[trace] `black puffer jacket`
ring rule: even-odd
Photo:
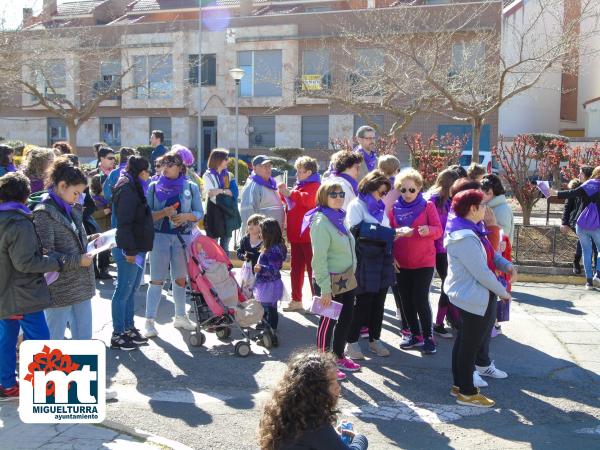
[[[46,272],[58,271],[60,267],[58,259],[54,254],[45,257],[42,253],[42,247],[36,233],[32,218],[21,211],[0,211],[0,320],[16,314],[26,314],[40,311],[50,306],[50,294],[43,275]]]
[[[370,237],[361,236],[360,228],[364,221],[350,228],[355,238],[356,244],[357,266],[355,274],[358,285],[357,293],[375,293],[387,288],[395,284],[394,261],[392,251],[392,246],[393,234],[388,240],[378,239],[373,239]],[[375,227],[381,231],[386,228],[381,225],[368,223],[371,228]],[[378,235],[383,237],[384,233],[379,233],[376,231],[372,235]]]
[[[154,228],[152,214],[144,196],[139,193],[135,185],[126,177],[122,176],[115,186],[113,193],[113,215],[116,220],[116,239],[117,247],[123,250],[127,256],[134,256],[141,252],[147,252],[152,250],[154,238]]]

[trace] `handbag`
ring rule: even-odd
[[[353,267],[354,265],[354,253],[352,253],[352,263],[348,269],[342,273],[336,274],[330,273],[332,293],[334,297],[339,295],[350,291],[357,288],[357,281],[355,276]],[[348,239],[351,244],[350,238],[348,235]],[[350,245],[351,250],[352,249],[352,245]]]
[[[511,301],[498,301],[497,304],[497,321],[500,322],[504,322],[509,321],[510,313],[510,305]]]

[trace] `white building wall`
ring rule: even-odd
[[[280,115],[275,116],[276,124],[275,145],[279,147],[294,147],[301,148],[301,127],[302,117],[299,115]]]
[[[548,72],[541,77],[536,86],[514,97],[500,107],[499,116],[499,134],[503,136],[512,137],[518,134],[536,132],[545,132],[558,133],[560,129],[561,73],[559,69],[553,72]],[[519,48],[520,40],[516,38],[518,31],[531,24],[534,19],[540,0],[523,1],[503,17],[503,30],[502,53],[508,65],[515,60]],[[539,21],[538,29],[531,33],[532,38],[531,45],[535,46],[545,41],[549,29],[554,29],[553,25],[557,25],[555,20],[549,14],[547,19]]]
[[[190,117],[171,117],[171,137],[172,144],[178,144],[183,145],[187,147],[191,147],[195,146],[189,142],[190,136]]]
[[[587,102],[600,97],[600,53],[600,36],[596,34],[591,34],[594,36],[590,41],[586,50],[587,54],[581,61],[581,65],[579,83],[578,108],[578,118],[582,128],[585,128],[585,135],[588,137],[600,137],[600,104],[596,102],[585,107],[583,105]],[[582,24],[582,33],[589,33],[590,29],[593,25],[587,21]]]
[[[123,117],[121,120],[121,144],[127,146],[148,145],[150,133],[149,126],[149,117]]]
[[[235,127],[236,116],[217,116],[217,146],[234,151],[236,142]],[[239,148],[249,148],[249,137],[246,133],[248,122],[248,116],[239,115],[239,122],[238,133],[239,139]]]
[[[354,116],[350,114],[348,115],[329,115],[329,139],[341,139],[348,138],[353,136],[354,120]]]
[[[24,142],[46,147],[47,143],[47,118],[21,118],[9,117],[7,118],[0,118],[0,136],[1,136],[8,140],[11,139],[20,140]]]
[[[100,119],[96,117],[92,117],[87,121],[82,124],[77,133],[77,146],[79,147],[84,146],[88,147],[93,145],[95,143],[101,141],[100,134]]]

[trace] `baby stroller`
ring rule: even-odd
[[[263,320],[264,311],[262,305],[256,301],[246,299],[238,285],[231,271],[233,266],[226,253],[214,240],[202,234],[198,234],[193,239],[188,253],[188,274],[190,278],[191,290],[191,300],[196,318],[197,330],[190,335],[188,343],[192,346],[201,346],[206,342],[206,337],[203,331],[214,332],[221,341],[229,338],[233,328],[243,335],[243,340],[236,343],[235,352],[238,356],[245,357],[251,353],[250,340],[254,341],[268,349],[277,345],[275,334],[267,322]],[[181,239],[182,245],[186,248],[185,242]]]

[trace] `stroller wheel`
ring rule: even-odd
[[[242,342],[238,342],[235,346],[235,352],[238,356],[242,357],[246,357],[251,353],[251,349],[249,344],[244,341],[240,341]]]
[[[229,337],[231,334],[231,329],[227,327],[216,328],[216,334],[217,338],[223,340],[229,338]]]
[[[206,336],[202,333],[192,333],[189,338],[189,344],[194,347],[198,347],[203,345],[206,341]]]
[[[271,349],[273,346],[273,342],[270,333],[263,333],[260,340],[260,344],[263,346],[267,349]]]

